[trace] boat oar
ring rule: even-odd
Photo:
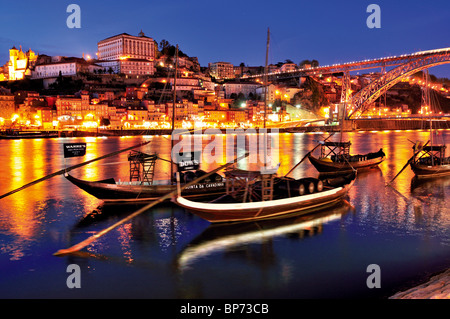
[[[397,174],[387,185],[390,185],[403,171],[414,159],[417,155],[418,154],[423,150],[421,149],[419,149],[419,150],[415,152],[411,158],[409,159],[405,165]],[[422,147],[424,147],[431,141],[429,141]]]
[[[150,203],[121,220],[112,225],[104,230],[100,231],[79,243],[72,246],[66,249],[62,249],[53,254],[56,256],[64,255],[76,252],[80,250],[89,245],[105,234],[128,221],[151,208],[152,207],[177,194],[177,192],[182,190],[193,185],[215,173],[231,165],[248,156],[249,154],[247,151],[247,153],[238,158],[231,162],[223,165],[200,177],[190,182],[171,192]]]
[[[14,190],[4,194],[0,196],[0,199],[6,197],[22,190],[29,187],[55,176],[64,174],[64,173],[72,170],[99,160],[119,154],[123,152],[125,152],[135,148],[141,147],[151,142],[152,141],[147,141],[141,143],[122,150],[116,151],[85,162],[77,164],[50,174],[34,181],[24,185]]]
[[[284,177],[286,177],[301,164],[304,160],[320,146],[322,145],[319,143],[310,151],[302,158],[302,160],[297,163]],[[324,139],[324,142],[334,135],[335,133],[334,131],[333,133],[328,136],[328,137]]]

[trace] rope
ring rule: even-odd
[[[91,163],[96,161],[116,155],[138,147],[141,147],[151,142],[152,141],[146,141],[128,148],[121,150],[105,155],[99,157],[82,163],[77,164],[67,168],[65,168],[53,173],[38,179],[25,185],[0,196],[0,199],[4,198],[36,184],[58,175],[61,175],[72,170]]]

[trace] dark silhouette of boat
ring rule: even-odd
[[[351,142],[330,142],[326,141],[321,143],[321,153],[319,157],[316,157],[311,154],[307,156],[312,165],[323,175],[331,175],[346,174],[350,173],[354,170],[364,170],[374,168],[376,167],[386,159],[386,155],[381,148],[378,152],[373,152],[360,155],[350,155],[350,148]]]

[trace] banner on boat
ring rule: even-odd
[[[178,171],[194,170],[199,169],[201,156],[201,152],[185,152],[183,153],[174,153],[175,163],[177,163]]]
[[[64,158],[76,157],[80,156],[84,156],[86,153],[86,143],[65,143],[64,146]]]

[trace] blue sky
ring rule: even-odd
[[[378,0],[326,1],[280,0],[276,1],[236,0],[219,1],[213,0],[145,0],[111,1],[62,0],[38,1],[24,0],[3,2],[0,23],[0,65],[8,60],[8,50],[13,46],[22,45],[24,50],[32,49],[41,54],[75,56],[81,57],[83,53],[94,55],[99,41],[110,36],[124,32],[137,36],[141,29],[145,34],[159,42],[164,38],[172,44],[178,44],[181,50],[190,56],[196,56],[202,66],[207,66],[208,62],[225,61],[238,65],[242,62],[251,66],[265,65],[267,27],[271,32],[269,63],[275,63],[289,59],[297,63],[305,59],[317,59],[321,65],[409,53],[416,51],[450,47],[450,0],[408,0],[382,1]],[[81,9],[81,29],[68,29],[66,7],[72,3],[78,4]],[[381,29],[369,29],[365,23],[370,13],[365,12],[370,3],[378,4],[381,9]],[[450,64],[430,69],[430,73],[450,78]]]

